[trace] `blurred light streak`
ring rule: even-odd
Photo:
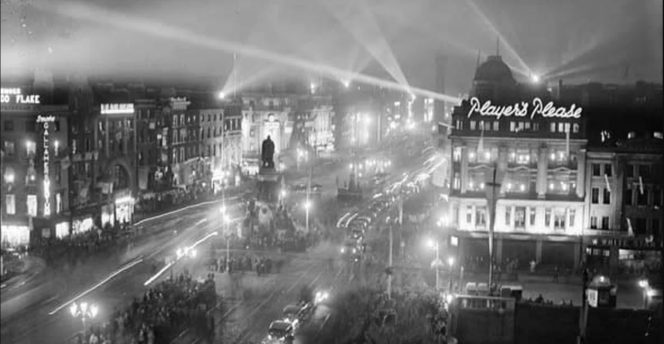
[[[99,24],[105,24],[119,29],[130,30],[170,40],[179,40],[183,42],[229,53],[236,53],[264,60],[271,61],[309,71],[324,74],[330,77],[340,77],[399,91],[409,91],[404,85],[359,73],[354,73],[327,65],[313,62],[295,57],[270,51],[247,45],[205,37],[190,31],[146,18],[134,16],[112,10],[70,2],[50,2],[34,5],[48,11],[53,11],[64,16],[88,21]],[[411,87],[410,92],[420,96],[433,98],[438,100],[458,103],[462,100],[457,97],[447,95],[416,87]]]
[[[171,262],[170,262],[159,271],[153,276],[144,283],[144,286],[147,286],[155,280],[169,268],[175,263]]]
[[[504,36],[496,27],[492,22],[482,11],[475,3],[474,0],[465,0],[470,6],[481,18],[490,29],[498,36],[500,40],[506,47],[509,53],[514,56],[521,67],[515,67],[509,66],[514,70],[522,74],[522,75],[529,76],[533,74],[532,70],[529,67],[523,60],[517,52],[512,47]]]
[[[138,259],[126,265],[120,269],[114,272],[100,282],[95,285],[87,290],[81,293],[72,299],[63,304],[47,314],[53,315],[65,307],[99,287],[107,282],[119,274],[140,263],[143,261],[143,257]]]

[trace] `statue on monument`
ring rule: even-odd
[[[265,139],[262,143],[261,155],[262,161],[262,167],[267,168],[274,168],[275,166],[273,158],[274,156],[274,150],[275,148],[274,143],[268,134],[266,141]]]

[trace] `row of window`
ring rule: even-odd
[[[222,114],[207,114],[207,122],[215,122],[219,121],[224,120],[224,130],[240,130],[241,122],[240,118],[226,118],[225,120]],[[196,115],[190,115],[180,114],[179,116],[176,114],[172,116],[172,127],[185,126],[185,124],[189,124],[196,123]],[[205,122],[206,115],[200,115],[200,123]],[[186,117],[186,123],[184,122]]]
[[[624,199],[625,205],[632,206],[646,206],[650,205],[658,207],[661,207],[663,199],[662,190],[660,187],[656,187],[652,188],[646,186],[634,185],[628,184],[626,189],[624,191]]]
[[[523,165],[536,164],[538,161],[538,149],[522,148],[509,148],[507,151],[507,158],[509,163]],[[496,161],[499,155],[499,151],[498,147],[488,147],[486,148],[480,147],[468,149],[468,163],[487,163]],[[576,154],[569,154],[564,150],[551,150],[548,156],[549,162],[553,164],[563,164],[576,161]],[[453,161],[457,162],[461,161],[462,155],[462,147],[455,147],[453,151]]]
[[[591,168],[592,176],[602,176],[602,169],[605,176],[610,177],[612,176],[612,165],[607,163],[608,164],[591,163]]]
[[[15,120],[3,120],[3,130],[6,132],[18,131],[29,132],[33,133],[38,131],[41,126],[37,123],[35,119],[31,119],[27,120],[23,120],[24,126],[20,128],[15,127]],[[60,122],[56,120],[56,121],[52,122],[49,128],[49,132],[60,132]]]
[[[596,188],[592,188],[591,193],[591,203],[594,204],[599,204],[600,202],[599,198],[600,192],[600,188]],[[605,204],[611,204],[611,192],[609,189],[605,188],[601,188],[603,190],[602,193],[602,203]]]
[[[527,222],[529,226],[536,226],[537,211],[535,207],[514,207],[508,206],[504,208],[505,212],[504,216],[505,226],[512,227],[519,229],[525,229]],[[553,228],[559,230],[574,227],[575,223],[576,210],[564,208],[545,208],[544,219],[544,223],[545,227],[550,227],[553,223]],[[486,207],[480,206],[475,206],[475,226],[480,227],[486,226],[487,214]],[[466,224],[472,224],[473,206],[468,205],[466,208]]]
[[[509,121],[509,131],[517,133],[526,131],[535,132],[540,132],[540,123],[531,121]],[[579,133],[580,129],[580,125],[577,123],[561,122],[551,122],[549,129],[551,133]],[[481,121],[469,120],[469,129],[473,131],[477,130],[484,131],[500,131],[501,127],[499,121]],[[464,120],[456,120],[455,125],[455,129],[460,130],[464,130]]]
[[[37,195],[30,195],[30,194],[26,196],[26,210],[25,214],[32,217],[36,217],[38,214],[38,206]],[[5,205],[5,213],[9,215],[14,215],[17,213],[16,206],[16,195],[12,194],[7,194],[4,201]],[[63,209],[62,195],[59,192],[55,194],[55,206],[54,210],[56,214],[62,213]]]
[[[610,217],[608,216],[605,216],[601,217],[601,226],[599,229],[607,230],[610,229]],[[591,216],[590,221],[590,228],[593,229],[598,229],[598,217],[596,216]]]

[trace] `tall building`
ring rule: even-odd
[[[33,93],[34,87],[7,87],[3,85],[1,93],[2,100],[0,110],[0,131],[2,139],[2,186],[0,190],[2,245],[25,246],[55,237],[64,237],[70,233],[68,157],[68,127],[70,114],[65,95],[59,98],[52,88],[40,89],[40,93]],[[48,94],[43,100],[40,94]]]
[[[484,256],[488,250],[489,209],[486,196],[493,182],[499,183],[497,203],[495,207],[495,256],[497,260],[517,258],[522,266],[533,260],[543,263],[571,266],[580,261],[581,245],[579,241],[584,213],[585,179],[585,151],[586,143],[584,121],[580,108],[549,103],[546,97],[534,97],[515,81],[509,68],[498,56],[490,56],[487,61],[478,67],[473,84],[472,97],[455,108],[452,114],[451,151],[451,189],[449,199],[451,222],[459,241],[461,256]],[[494,174],[499,177],[494,181]]]

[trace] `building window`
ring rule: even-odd
[[[637,218],[636,221],[636,227],[634,230],[635,234],[645,234],[646,232],[646,219],[644,218]]]
[[[525,228],[526,216],[526,208],[524,207],[516,207],[515,210],[515,227],[517,228],[521,228],[521,229]]]
[[[26,144],[26,155],[29,157],[31,157],[35,155],[36,153],[36,146],[35,142],[31,141],[27,141]]]
[[[610,190],[605,188],[603,191],[603,204],[610,204],[611,193]]]
[[[535,226],[536,218],[536,209],[535,207],[531,207],[529,208],[530,212],[530,226]]]
[[[14,213],[16,212],[15,205],[15,195],[11,194],[7,194],[6,197],[5,203],[6,205],[6,213],[10,215],[16,214]]]
[[[575,216],[576,212],[575,209],[569,209],[569,227],[572,228],[574,227],[575,223]]]
[[[533,132],[534,131],[539,131],[539,124],[538,122],[534,122],[532,125]]]
[[[460,189],[460,177],[459,172],[455,172],[453,180],[453,188],[457,190]]]
[[[27,195],[27,201],[26,199],[27,206],[27,210],[28,216],[36,217],[37,215],[37,195]]]
[[[657,207],[661,207],[662,205],[662,192],[661,188],[657,187],[653,190],[653,206]]]
[[[610,164],[605,164],[604,167],[604,174],[608,177],[612,177],[612,165]]]
[[[476,226],[482,228],[486,227],[486,211],[485,207],[476,207]]]
[[[644,186],[642,193],[640,190],[637,194],[637,205],[640,206],[646,206],[648,202],[648,188],[647,190]]]
[[[602,218],[601,229],[606,230],[610,229],[609,228],[609,217],[607,216],[603,216]]]
[[[466,217],[466,221],[468,224],[472,224],[472,206],[467,206]]]
[[[563,229],[565,229],[565,210],[563,209],[557,209],[555,213],[554,222],[554,229],[558,230]]]
[[[14,129],[14,124],[12,120],[5,120],[4,123],[4,131],[13,131]]]
[[[597,188],[592,188],[591,195],[591,203],[594,204],[598,204],[599,202],[599,189]]]
[[[558,132],[563,133],[565,132],[565,123],[561,122],[559,122],[558,125]]]
[[[624,197],[625,205],[631,206],[632,204],[633,206],[633,197],[632,195],[633,193],[631,188],[626,188],[628,189],[625,189]]]
[[[551,133],[555,133],[556,131],[556,123],[550,123],[550,131]]]
[[[511,227],[511,212],[512,208],[509,206],[508,205],[505,209],[505,225],[509,227]]]
[[[545,227],[550,227],[551,221],[551,210],[550,208],[546,208],[545,211]]]
[[[463,121],[461,120],[457,120],[455,126],[457,130],[463,130]]]
[[[590,221],[590,228],[593,229],[597,229],[597,217],[595,216],[591,216]]]
[[[628,178],[634,177],[634,165],[628,164],[627,164],[625,168],[625,173]]]
[[[495,131],[499,131],[499,123],[498,121],[494,121],[493,124],[493,130]]]
[[[515,132],[516,130],[516,123],[514,121],[510,121],[510,132]]]
[[[580,127],[578,123],[574,123],[572,126],[572,129],[573,133],[579,133]]]
[[[55,196],[56,206],[55,210],[57,214],[61,213],[63,209],[63,206],[61,193],[57,192]]]
[[[601,175],[600,168],[600,164],[594,164],[593,162],[592,167],[592,175],[595,176],[599,176]]]
[[[3,141],[3,147],[5,154],[7,154],[9,156],[13,156],[15,153],[15,143],[12,141]]]
[[[471,119],[470,124],[470,130],[476,130],[476,121],[472,121]]]

